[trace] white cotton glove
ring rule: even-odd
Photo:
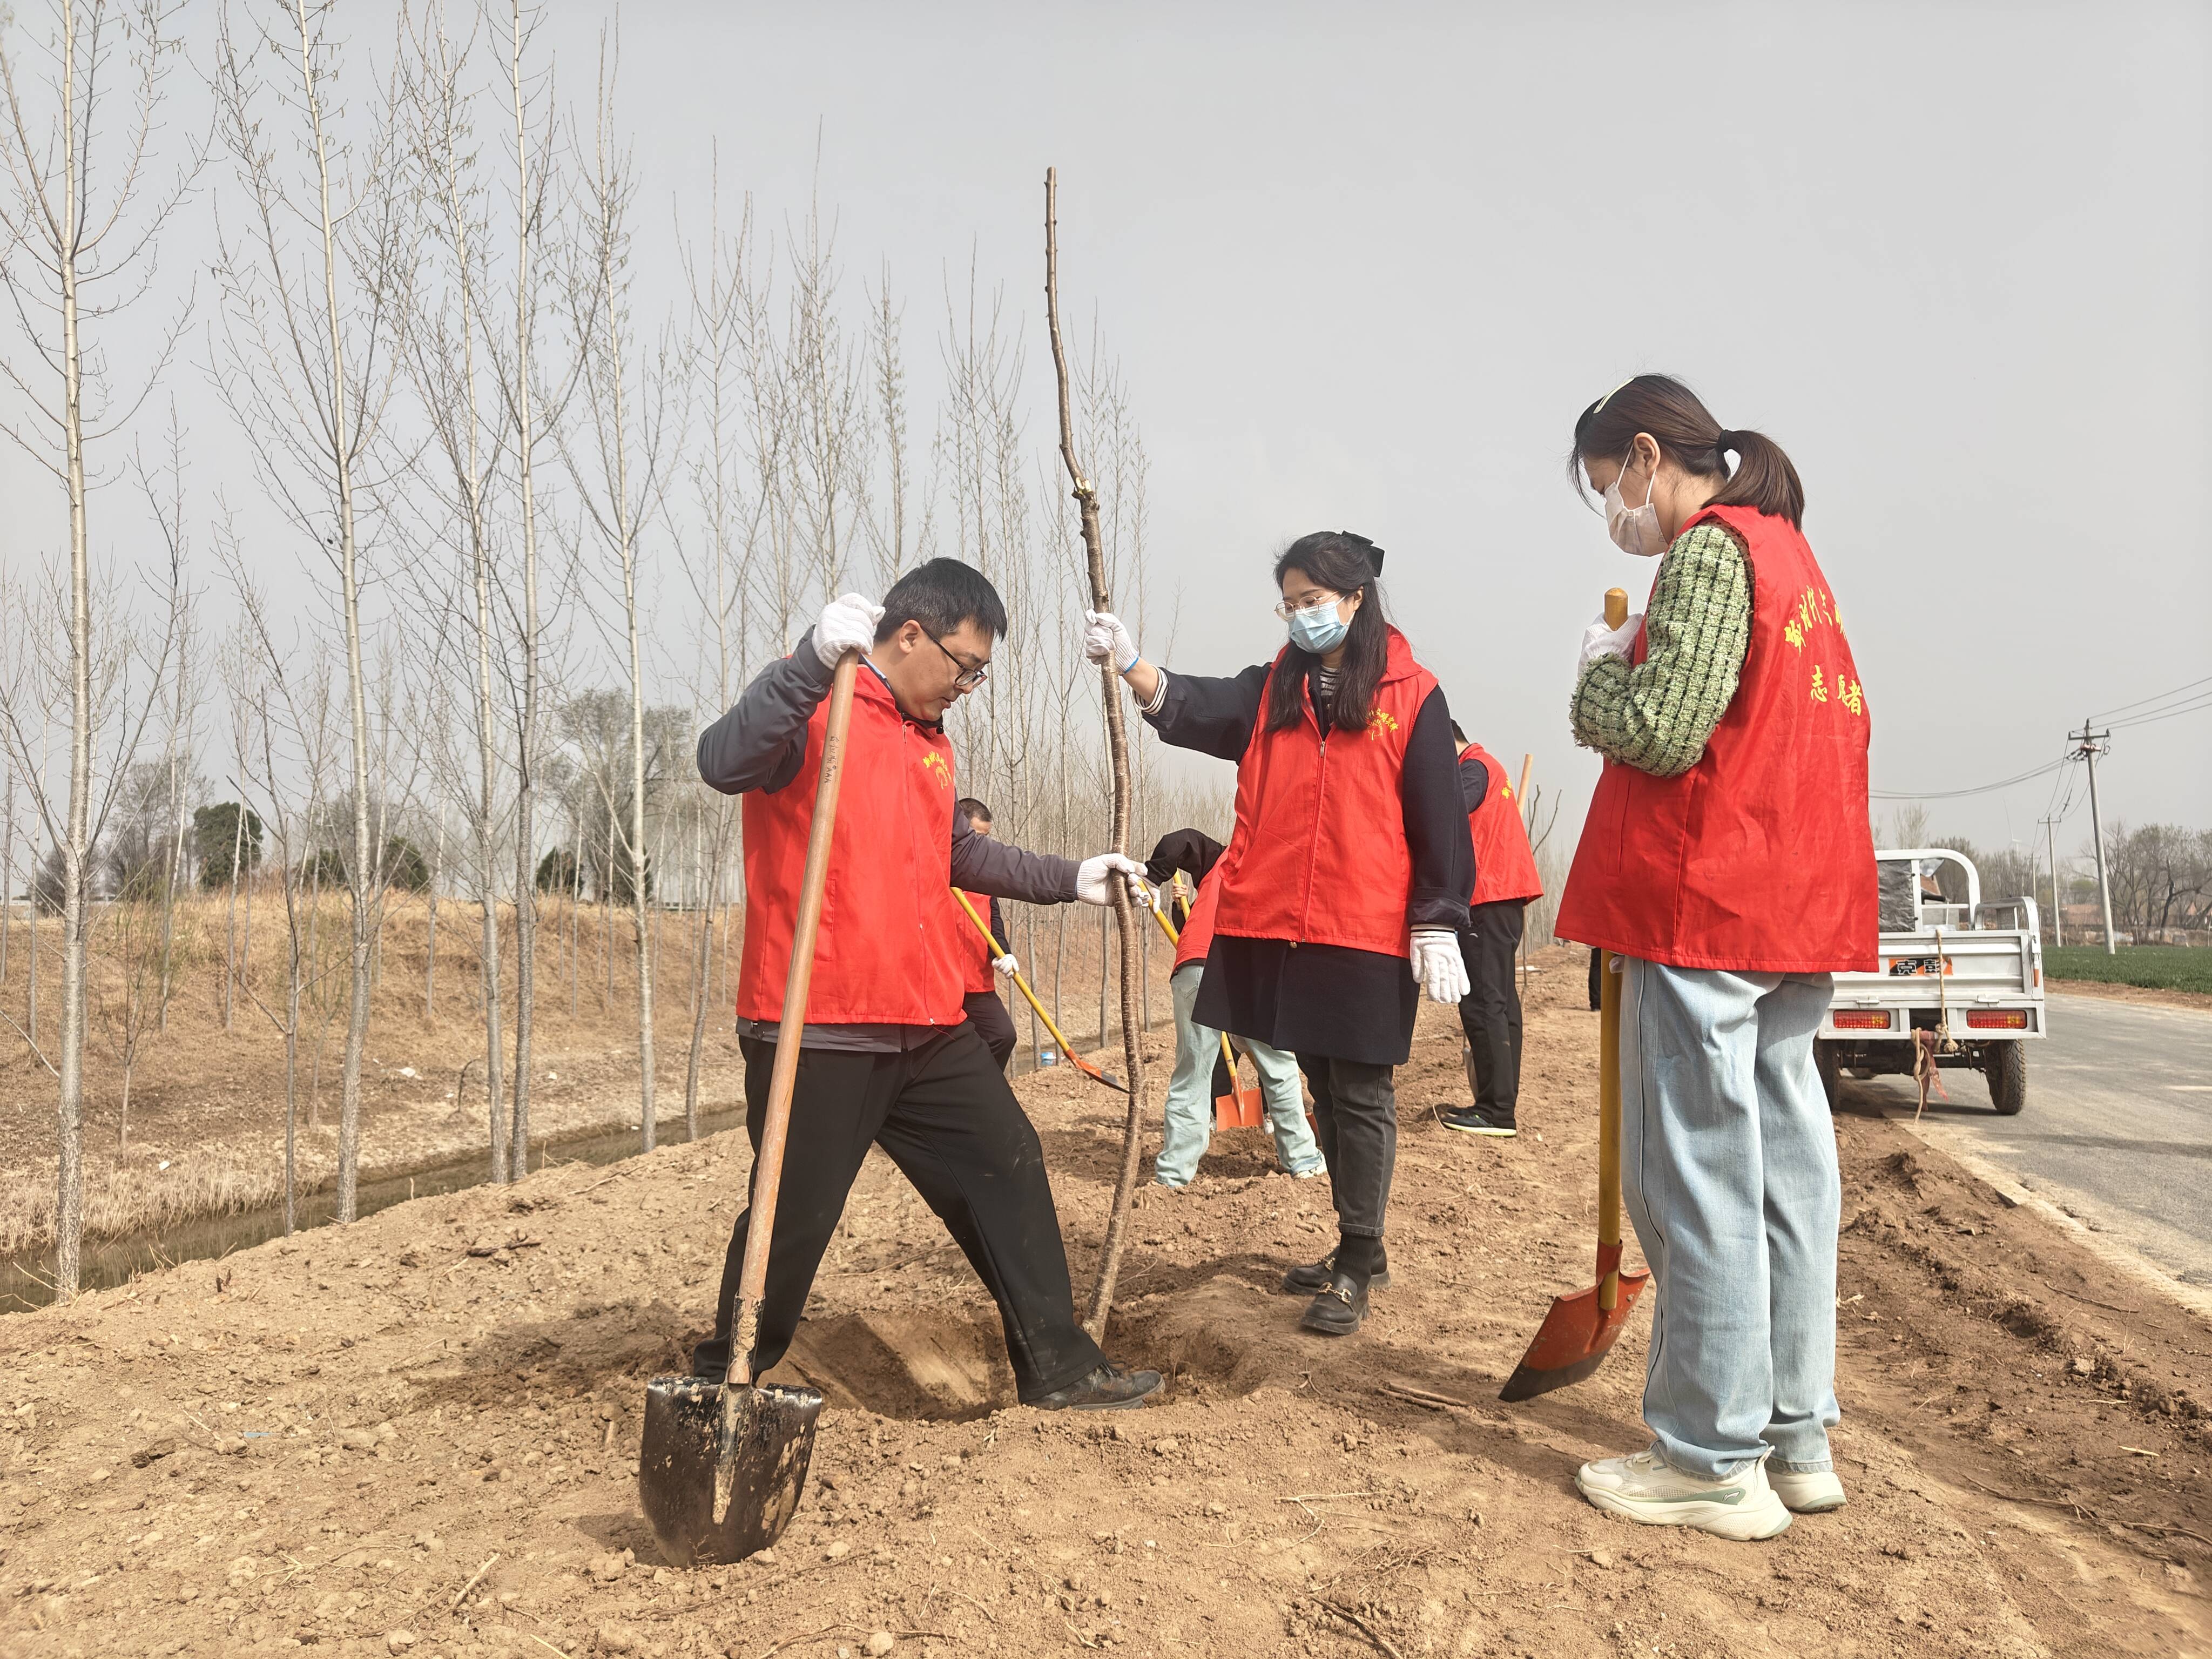
[[[1112,613],[1086,611],[1084,649],[1086,658],[1094,663],[1109,663],[1117,673],[1126,673],[1139,658],[1139,652],[1126,626]]]
[[[1577,671],[1577,679],[1595,658],[1605,655],[1629,656],[1644,620],[1643,613],[1633,613],[1619,629],[1609,628],[1601,616],[1586,629],[1583,636]]]
[[[830,601],[822,611],[812,634],[813,646],[824,666],[834,668],[847,650],[868,651],[874,642],[876,629],[884,613],[884,607],[857,593],[848,593]]]
[[[1431,1001],[1456,1005],[1470,992],[1470,982],[1455,933],[1447,928],[1415,929],[1411,934],[1410,963],[1412,975]]]
[[[992,965],[1000,975],[1011,980],[1018,975],[1021,970],[1018,957],[1010,952],[994,959]]]
[[[1113,902],[1111,880],[1117,874],[1124,880],[1133,902],[1141,906],[1148,904],[1148,891],[1145,884],[1142,865],[1121,854],[1104,853],[1085,859],[1078,866],[1075,897],[1079,902],[1103,907]]]

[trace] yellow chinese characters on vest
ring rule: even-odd
[[[1803,657],[1808,641],[1817,647],[1820,630],[1832,631],[1839,642],[1844,638],[1840,618],[1828,593],[1808,586],[1783,623],[1784,638]],[[1862,687],[1856,678],[1838,672],[1832,684],[1817,658],[1810,662],[1808,688],[1810,701],[1826,703],[1832,696],[1854,716],[1863,716],[1864,701]]]

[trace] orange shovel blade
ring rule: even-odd
[[[1259,1090],[1237,1087],[1230,1094],[1217,1097],[1214,1101],[1216,1129],[1261,1127],[1264,1121],[1264,1106]]]
[[[1618,1272],[1620,1246],[1601,1246],[1599,1282],[1587,1289],[1556,1298],[1522,1359],[1500,1392],[1502,1401],[1515,1402],[1577,1382],[1595,1370],[1625,1327],[1636,1298],[1649,1282],[1649,1273],[1618,1273],[1615,1305],[1608,1310],[1599,1304],[1607,1273]]]

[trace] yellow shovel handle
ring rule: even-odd
[[[1012,977],[1018,988],[1060,1046],[1061,1053],[1080,1070],[1082,1064],[1022,974],[1017,971]],[[964,893],[957,888],[952,888],[953,895],[982,937],[995,953],[1000,945]]]

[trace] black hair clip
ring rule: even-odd
[[[1367,538],[1356,532],[1341,531],[1335,532],[1345,539],[1364,550],[1369,556],[1373,571],[1377,578],[1382,570],[1385,550]]]

